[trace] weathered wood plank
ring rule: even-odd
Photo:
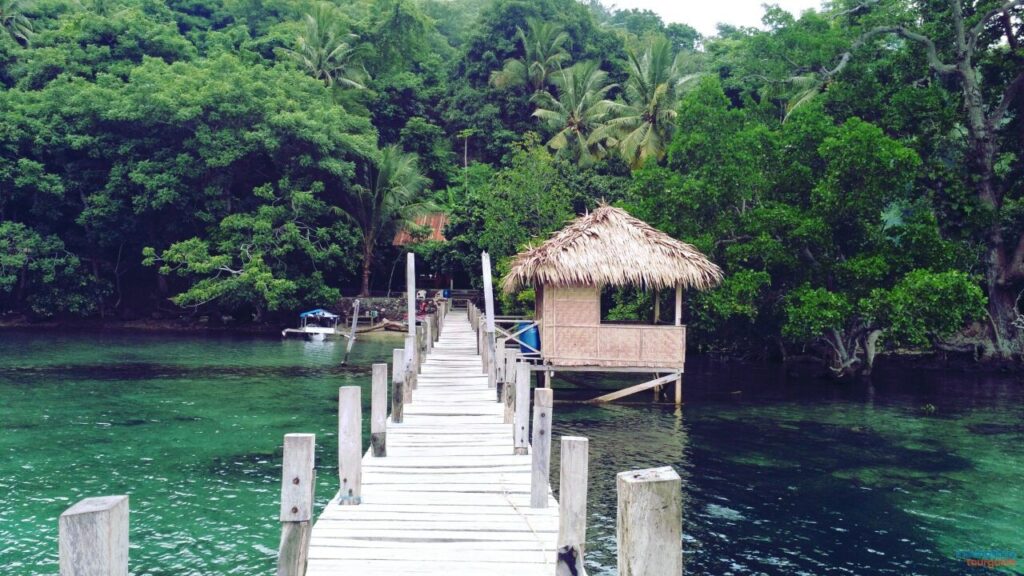
[[[505,404],[495,401],[495,391],[489,388],[489,375],[479,374],[482,362],[476,350],[476,337],[464,311],[448,312],[433,351],[425,352],[416,388],[416,403],[403,402],[400,422],[393,417],[386,424],[387,457],[379,458],[367,453],[360,462],[360,506],[343,506],[332,500],[316,522],[310,542],[310,558],[307,574],[428,575],[550,576],[554,571],[558,536],[558,505],[544,481],[543,508],[532,508],[533,468],[525,424],[522,455],[509,454],[508,444],[516,426],[505,422]],[[487,329],[485,317],[480,313],[480,343],[487,354]],[[520,403],[528,420],[530,413],[529,384]],[[411,349],[427,342],[410,339]],[[514,381],[516,365],[505,377]],[[545,420],[550,421],[550,402]],[[550,427],[544,435],[550,439]]]
[[[126,495],[85,498],[64,511],[59,518],[59,564],[61,576],[128,576],[129,536],[129,501]]]
[[[615,477],[618,495],[617,514],[618,572],[620,576],[677,576],[682,573],[682,533],[681,478],[671,467],[621,472]]]
[[[558,548],[556,570],[556,576],[577,576],[585,573],[584,562],[584,550],[586,538],[586,522],[589,456],[589,442],[587,438],[579,437],[563,436],[560,441],[559,522]]]
[[[532,451],[531,508],[545,508],[548,502],[551,444],[552,410],[553,404],[553,391],[548,388],[539,388],[534,391],[533,433],[532,444]]]
[[[361,390],[359,386],[344,386],[339,389],[338,468],[341,488],[338,500],[340,504],[359,504],[361,495],[362,454],[361,435],[362,431]]]

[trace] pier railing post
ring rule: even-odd
[[[303,576],[306,571],[309,546],[312,529],[312,510],[315,487],[314,459],[315,455],[315,434],[287,434],[284,438],[283,464],[282,473],[280,519],[282,527],[277,566],[277,576]]]
[[[85,498],[64,511],[59,518],[59,568],[61,576],[128,576],[129,534],[129,501],[126,495]]]
[[[434,315],[429,315],[424,325],[424,328],[426,332],[425,341],[425,351],[428,355],[432,350],[434,339]]]
[[[406,374],[405,359],[405,349],[393,349],[392,374],[391,420],[394,423],[402,423],[404,410],[403,409],[405,394],[404,390],[405,386],[404,382]]]
[[[381,363],[375,363],[372,367],[371,412],[371,442],[373,457],[386,457],[386,423],[387,401],[387,364]]]
[[[651,469],[622,472],[617,474],[616,481],[618,497],[617,514],[618,569],[619,576],[677,576],[682,573],[682,522],[681,479],[671,466]]]
[[[549,388],[536,388],[534,392],[532,454],[531,507],[536,508],[546,508],[548,503],[550,467],[553,391]]]
[[[503,423],[510,424],[514,422],[515,405],[514,404],[515,390],[517,378],[517,359],[519,356],[519,352],[514,352],[506,356],[506,381],[503,388],[501,400],[504,404],[504,412]]]
[[[562,436],[560,442],[561,448],[559,490],[559,531],[557,545],[556,576],[567,576],[585,574],[583,556],[586,537],[589,443],[588,438],[580,437]]]
[[[525,362],[518,362],[516,368],[515,397],[514,430],[514,455],[528,455],[528,443],[530,388],[530,366]]]
[[[405,356],[404,403],[409,404],[412,400],[412,393],[416,385],[416,366],[415,349],[416,347],[413,335],[407,335],[405,339]]]
[[[359,386],[344,386],[339,388],[338,466],[340,483],[339,504],[346,505],[361,504],[361,468],[362,452],[361,435],[362,431],[361,390]]]

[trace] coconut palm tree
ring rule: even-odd
[[[24,13],[25,7],[25,3],[21,0],[0,0],[0,25],[5,33],[9,35],[15,42],[21,43],[27,45],[29,42],[33,33],[32,23]]]
[[[420,195],[430,182],[420,171],[417,155],[403,152],[397,145],[390,145],[381,150],[379,158],[366,172],[363,184],[353,186],[345,211],[361,232],[363,248],[363,261],[361,295],[368,296],[374,252],[380,233],[392,223],[409,220],[417,213],[429,207],[418,200]]]
[[[671,137],[677,115],[676,108],[680,86],[697,76],[682,74],[682,54],[674,56],[671,45],[665,38],[659,38],[650,43],[640,55],[633,51],[628,51],[627,63],[629,76],[624,87],[625,102],[618,104],[613,112],[614,116],[595,136],[616,139],[618,150],[633,168],[641,167],[648,159],[662,159]]]
[[[494,86],[501,89],[520,86],[525,86],[534,94],[542,91],[549,85],[551,76],[571,57],[564,47],[569,41],[569,35],[558,25],[535,18],[527,18],[527,31],[517,26],[516,36],[522,47],[523,57],[507,59],[502,70],[491,72],[490,83]]]
[[[585,165],[604,156],[606,152],[604,139],[594,137],[595,132],[602,127],[616,105],[606,97],[617,85],[608,83],[607,75],[595,61],[585,61],[561,71],[553,77],[553,82],[557,88],[557,97],[549,91],[540,92],[532,98],[539,108],[532,114],[557,132],[547,143],[548,147]]]
[[[321,2],[312,13],[307,13],[304,17],[304,29],[297,39],[297,46],[295,50],[284,50],[287,54],[313,77],[322,81],[328,86],[338,85],[343,87],[363,89],[367,73],[358,61],[361,55],[359,49],[352,44],[359,38],[352,34],[343,33],[338,23],[342,20],[332,5]]]

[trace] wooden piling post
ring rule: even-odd
[[[432,351],[434,340],[434,316],[430,315],[425,323],[424,327],[426,332],[425,341],[425,350],[428,355]]]
[[[387,364],[381,363],[375,363],[372,367],[371,412],[371,442],[373,457],[386,457],[386,423],[387,401]]]
[[[502,397],[501,399],[504,404],[504,412],[503,423],[510,424],[514,422],[515,405],[514,402],[517,377],[517,362],[518,352],[507,356],[506,373],[506,382],[502,392]]]
[[[353,306],[353,314],[350,331],[348,338],[345,355],[342,362],[342,366],[347,365],[352,348],[356,338],[358,317],[360,309],[360,303],[359,299],[355,299]]]
[[[534,392],[532,450],[531,504],[532,508],[546,508],[548,503],[550,465],[553,392],[550,388],[536,388]]]
[[[619,576],[677,576],[682,573],[682,522],[681,479],[671,466],[651,469],[622,472],[616,476],[618,499],[617,516],[618,572]]]
[[[282,528],[276,574],[280,576],[303,576],[306,571],[309,546],[312,529],[312,510],[315,486],[314,460],[315,456],[315,434],[287,434],[284,438],[284,447],[281,492],[281,504],[279,518],[282,523]]]
[[[675,405],[682,405],[682,388],[683,376],[681,372],[677,376],[674,387]]]
[[[499,339],[496,344],[494,361],[495,383],[506,380],[504,373],[505,367],[505,346],[504,348],[505,340],[503,339]]]
[[[339,504],[346,505],[355,505],[361,503],[361,468],[362,450],[361,439],[362,425],[361,402],[361,390],[359,386],[342,386],[339,390],[338,468],[340,481]]]
[[[530,394],[530,369],[528,364],[524,362],[518,362],[516,368],[515,399],[514,428],[514,455],[528,455],[529,402]]]
[[[403,408],[405,396],[405,386],[404,381],[406,372],[405,363],[405,349],[396,349],[393,349],[392,376],[391,418],[392,423],[402,423],[404,411]]]
[[[407,335],[405,338],[405,356],[404,401],[406,405],[412,403],[412,394],[416,384],[416,375],[415,342],[413,336]]]
[[[584,550],[586,537],[589,443],[588,438],[580,437],[562,436],[560,442],[561,448],[559,489],[559,531],[557,545],[556,576],[571,576],[584,574]]]
[[[129,501],[126,495],[92,497],[81,500],[63,512],[59,518],[59,568],[61,576],[128,576],[129,536]]]

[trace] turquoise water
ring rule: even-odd
[[[1018,378],[881,367],[872,383],[840,386],[756,366],[692,361],[688,366],[685,409],[644,404],[595,407],[558,403],[555,409],[556,433],[585,435],[591,439],[591,478],[587,558],[592,574],[615,574],[615,471],[671,463],[684,477],[684,547],[688,574],[934,574],[987,573],[956,561],[958,551],[1009,549],[1024,557],[1024,386]],[[356,345],[351,367],[341,368],[342,344],[235,337],[166,336],[127,334],[0,332],[0,574],[56,574],[57,516],[80,497],[124,492],[131,495],[131,571],[148,575],[267,574],[273,570],[279,527],[277,513],[282,435],[289,432],[317,433],[318,505],[336,492],[336,387],[355,383],[364,387],[364,410],[368,410],[369,365],[387,359],[400,337],[366,340]],[[556,397],[587,396],[590,392],[557,390]],[[1021,564],[1003,573],[1024,573]],[[920,410],[933,403],[934,415]]]
[[[130,494],[132,573],[155,575],[210,574],[264,574],[272,572],[276,558],[282,437],[289,432],[312,432],[317,435],[318,503],[321,507],[337,490],[336,466],[337,388],[342,385],[369,385],[369,364],[387,356],[401,337],[367,339],[355,345],[349,368],[342,368],[343,343],[269,339],[181,337],[128,334],[56,334],[0,333],[0,519],[0,566],[3,574],[56,574],[57,516],[75,501],[85,496],[124,493]],[[369,396],[362,395],[368,412]]]

